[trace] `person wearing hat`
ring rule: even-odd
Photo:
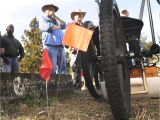
[[[42,12],[43,10],[44,14],[39,20],[39,27],[41,30],[42,34],[42,38],[43,48],[46,48],[48,51],[50,58],[52,62],[53,68],[52,73],[56,74],[66,74],[66,64],[65,55],[64,46],[62,45],[63,35],[64,35],[63,30],[64,29],[66,28],[66,23],[55,15],[55,12],[57,12],[59,8],[56,6],[52,4],[47,4],[42,7]]]
[[[84,12],[80,9],[76,10],[71,13],[71,19],[74,21],[72,22],[78,25],[83,26],[83,22],[82,21],[84,17],[86,14],[86,12]]]
[[[2,72],[6,72],[17,73],[19,72],[19,62],[23,59],[25,54],[24,51],[24,50],[20,42],[15,38],[13,34],[14,32],[14,26],[11,24],[9,24],[6,29],[7,33],[6,34],[2,36],[2,43],[5,50],[5,52],[1,55],[3,60],[4,64],[2,67]]]
[[[81,89],[82,85],[81,76],[81,66],[80,51],[77,50],[73,48],[71,48],[70,51],[72,54],[70,54],[71,59],[72,60],[70,61],[75,63],[71,63],[72,71],[74,72],[73,77],[73,78],[75,81],[74,86],[79,89]],[[82,21],[86,14],[87,13],[81,10],[82,9],[78,9],[72,12],[71,13],[71,17],[72,21],[71,24],[75,24],[81,26],[85,27],[84,26],[84,25]],[[74,60],[76,61],[72,61],[73,59],[71,58],[75,58]]]

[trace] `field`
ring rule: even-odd
[[[10,100],[1,100],[1,110],[0,112],[1,118],[0,120],[114,120],[111,112],[110,109],[108,101],[104,100],[98,100],[98,101],[94,99],[89,95],[87,91],[85,91],[75,90],[72,94],[61,95],[53,97],[49,97],[49,107],[46,107],[46,102],[45,98],[38,98],[34,97],[37,95],[29,96],[28,96],[22,99]],[[133,99],[132,102],[132,106],[131,119],[129,120],[160,120],[160,99],[152,99],[146,98],[144,99]]]

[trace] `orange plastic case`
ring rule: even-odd
[[[63,40],[63,44],[73,48],[75,48],[79,50],[85,51],[86,52],[88,48],[89,43],[91,39],[93,33],[94,32],[83,27],[71,23],[70,25],[69,23],[65,31]]]
[[[142,75],[142,71],[138,69],[134,69],[130,70],[130,78],[132,78],[141,77]]]
[[[158,68],[153,66],[154,67],[145,67],[145,76],[148,77],[157,77],[158,75]],[[132,69],[130,72],[130,78],[142,77],[142,70],[138,69]]]
[[[157,77],[158,75],[158,68],[156,67],[145,67],[145,73],[146,77]]]

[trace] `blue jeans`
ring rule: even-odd
[[[57,74],[66,74],[66,69],[67,71],[66,66],[66,59],[64,47],[61,45],[54,46],[50,45],[44,45],[44,46],[48,51],[50,57],[53,67],[52,73]]]
[[[18,57],[13,58],[11,57],[7,57],[7,58],[9,62],[9,64],[4,64],[2,67],[2,72],[6,72],[17,73],[19,72],[19,68]]]

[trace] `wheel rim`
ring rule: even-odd
[[[131,91],[129,90],[124,86],[128,86],[129,85],[126,85],[130,83],[126,82],[128,78],[128,73],[126,69],[127,67],[126,65],[127,61],[126,63],[125,53],[126,53],[123,46],[124,43],[120,41],[123,41],[123,38],[121,32],[122,34],[121,29],[119,25],[120,25],[120,24],[118,20],[119,19],[118,17],[118,13],[115,11],[113,11],[113,39],[115,40],[113,40],[116,53],[117,65],[119,79],[120,83],[121,93],[123,93],[122,95],[124,99],[123,102],[124,100],[124,104],[127,112],[128,111],[129,111],[130,108],[127,107],[129,103],[128,98],[129,97],[131,96],[128,96],[128,91]],[[119,40],[120,39],[122,40]]]

